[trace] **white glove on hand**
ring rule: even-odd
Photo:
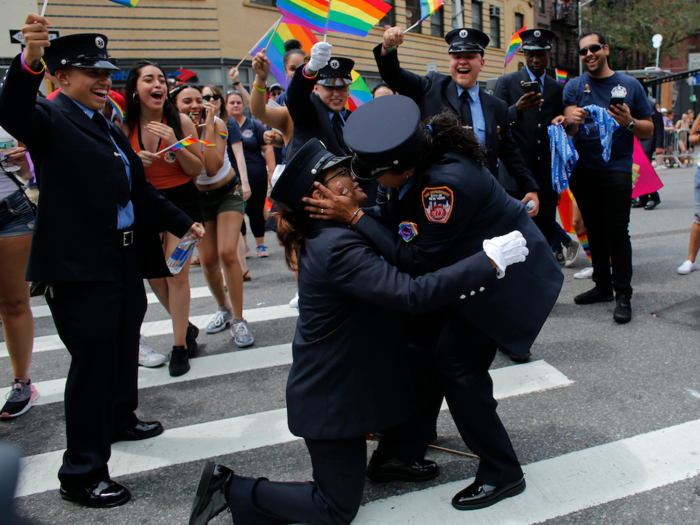
[[[526,246],[526,240],[520,232],[516,230],[504,236],[494,238],[483,241],[483,248],[488,257],[497,265],[497,278],[500,279],[504,277],[506,267],[515,263],[524,262],[529,252]]]
[[[312,46],[308,67],[312,71],[317,71],[326,66],[330,60],[332,45],[326,42],[318,42]]]

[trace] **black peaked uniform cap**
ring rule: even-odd
[[[107,48],[108,38],[103,34],[83,33],[57,38],[51,41],[51,45],[45,49],[43,58],[50,73],[52,74],[57,70],[68,65],[81,68],[120,70],[113,63],[108,54]]]
[[[319,70],[319,74],[317,84],[322,85],[339,87],[340,86],[348,86],[352,84],[352,71],[354,67],[354,61],[348,58],[338,57],[331,57],[328,64]]]
[[[537,29],[527,30],[522,32],[520,36],[522,40],[522,49],[531,51],[542,50],[552,50],[552,43],[556,36],[556,35],[553,31],[546,29],[541,29]]]
[[[448,53],[474,52],[478,52],[483,55],[485,48],[489,45],[490,39],[485,33],[477,29],[469,28],[452,29],[444,38],[449,46]]]

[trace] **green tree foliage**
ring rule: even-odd
[[[660,54],[673,59],[687,53],[686,39],[700,31],[700,2],[693,0],[599,0],[582,10],[582,18],[583,30],[593,29],[605,34],[611,49],[610,60],[613,69],[639,68],[654,65],[656,53],[651,44],[652,36],[658,33],[664,36]]]

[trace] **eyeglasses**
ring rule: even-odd
[[[589,49],[591,53],[595,53],[599,51],[604,48],[604,45],[600,44],[593,44],[588,47],[583,48],[579,50],[579,55],[583,57],[583,56],[587,56]]]
[[[344,168],[337,173],[329,179],[322,183],[324,186],[328,187],[328,185],[332,180],[342,176],[352,177],[352,175],[348,169]]]
[[[365,166],[358,160],[356,155],[354,155],[351,164],[351,169],[353,174],[357,179],[366,181],[369,180],[375,180],[382,176],[387,172],[396,167],[395,165],[381,166],[370,168]]]
[[[212,95],[203,95],[202,99],[203,98],[206,102],[208,102],[213,99],[215,101],[220,101],[222,97],[220,95],[216,94]]]

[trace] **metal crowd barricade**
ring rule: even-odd
[[[664,133],[663,155],[655,155],[656,163],[663,162],[669,167],[684,167],[685,163],[690,164],[693,160],[693,154],[690,150],[691,147],[688,141],[690,130],[665,130]]]

